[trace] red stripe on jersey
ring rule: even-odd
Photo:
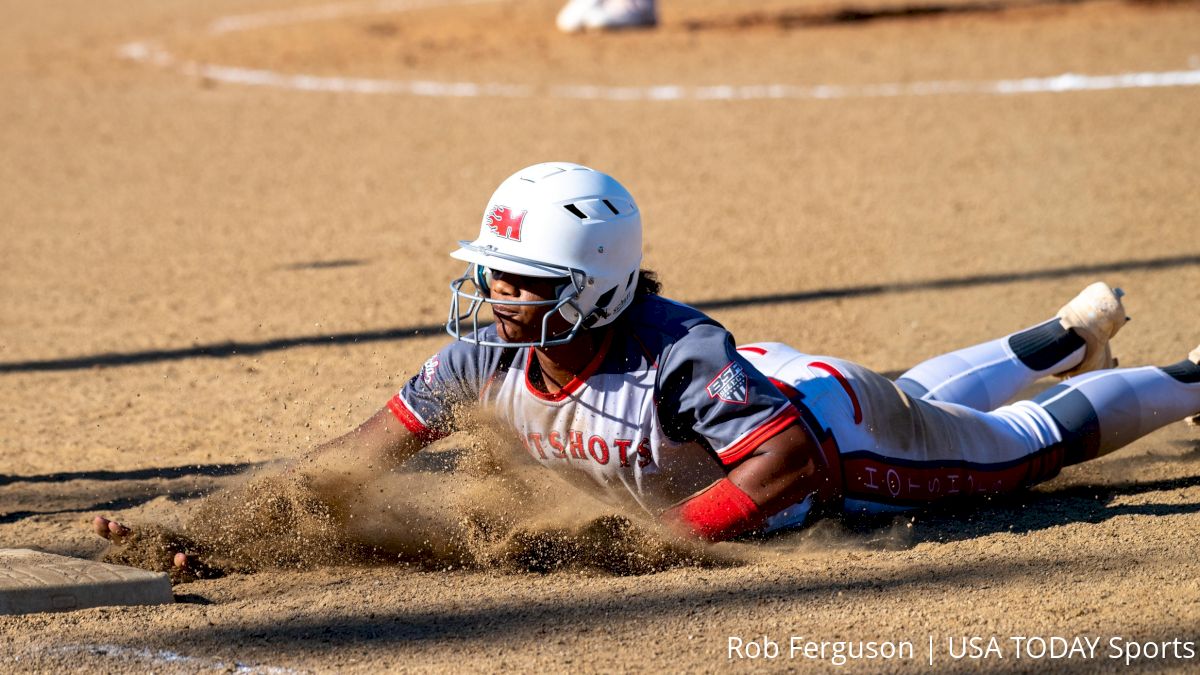
[[[858,399],[845,376],[833,366],[824,362],[814,361],[807,364],[811,367],[820,369],[825,371],[832,375],[839,383],[847,393],[853,405],[854,419],[854,424],[861,424],[863,417],[862,410]]]
[[[411,411],[400,395],[397,394],[388,401],[387,407],[393,414],[405,427],[411,433],[423,442],[430,443],[444,437],[449,434],[442,431],[429,428]]]
[[[766,355],[768,351],[760,347],[748,346],[741,346],[736,348],[738,352],[739,351],[745,351],[761,355]]]
[[[782,381],[772,378],[768,378],[770,382],[790,400],[795,402],[799,396],[799,392],[792,386]]]
[[[723,464],[728,465],[734,463],[747,455],[794,423],[799,419],[799,413],[793,405],[787,405],[773,417],[757,428],[747,433],[733,444],[718,453],[718,457]]]

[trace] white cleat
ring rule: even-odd
[[[569,34],[585,30],[614,30],[627,28],[652,27],[657,24],[655,0],[569,0],[557,16],[556,22],[558,29]]]
[[[1085,288],[1082,292],[1060,309],[1056,316],[1065,328],[1072,329],[1086,341],[1086,350],[1082,362],[1073,369],[1058,375],[1064,378],[1100,369],[1114,368],[1116,362],[1111,353],[1109,342],[1128,321],[1121,299],[1124,294],[1120,289],[1113,289],[1103,282],[1096,282]]]

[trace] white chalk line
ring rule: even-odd
[[[140,662],[149,665],[178,665],[186,667],[237,673],[275,675],[289,675],[301,672],[291,669],[271,666],[249,665],[236,662],[232,664],[217,660],[182,655],[171,651],[96,644],[68,644],[40,650],[44,653],[63,656],[68,655],[73,656],[86,655]]]
[[[537,86],[517,83],[491,83],[290,74],[272,70],[240,67],[177,59],[160,44],[149,40],[123,44],[118,53],[124,59],[170,69],[218,83],[299,91],[448,98],[546,98],[572,100],[635,101],[738,101],[769,100],[828,100],[974,94],[979,95],[1007,95],[1200,86],[1200,58],[1191,57],[1188,70],[1124,73],[1101,75],[1066,73],[1053,76],[983,81],[944,80],[856,85],[798,85],[784,84],[691,86],[675,84],[644,86],[558,85]],[[492,3],[500,0],[373,0],[225,17],[216,20],[207,28],[210,34],[222,34],[267,27],[361,15],[404,12],[424,8]]]

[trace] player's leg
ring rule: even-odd
[[[1114,366],[1108,342],[1127,321],[1119,289],[1114,291],[1101,281],[1089,286],[1060,310],[1055,318],[1005,337],[936,357],[920,364],[899,377],[896,384],[913,398],[954,403],[985,411],[993,410],[1011,400],[1022,390],[1044,376],[1075,374]]]
[[[833,430],[841,448],[843,479],[849,504],[918,505],[957,495],[1006,493],[1055,477],[1061,468],[1112,452],[1165,425],[1200,413],[1200,347],[1186,359],[1170,366],[1103,370],[1076,377],[1047,391],[1033,401],[1022,401],[985,413],[946,403],[917,401],[906,410],[881,386],[859,372],[850,377],[863,400],[864,418],[873,420],[867,432],[843,424]]]
[[[1111,369],[1085,374],[1050,388],[1033,400],[1053,418],[1061,430],[1066,451],[1064,462],[1069,465],[1107,454],[1168,424],[1200,413],[1200,346],[1185,359],[1170,366]]]
[[[912,397],[925,400],[954,403],[985,411],[992,410],[1011,400],[1017,393],[1043,377],[1063,372],[1081,363],[1087,347],[1084,339],[1063,327],[1058,319],[1051,320],[1001,338],[935,357],[915,366],[896,380],[897,385]]]
[[[783,345],[771,345],[765,356],[746,354],[753,364],[785,387],[819,442],[836,444],[846,507],[852,510],[919,506],[958,496],[1006,493],[1052,478],[1064,466],[1106,454],[1166,424],[1200,412],[1200,347],[1185,360],[1171,366],[1105,370],[1074,378],[1047,391],[1035,401],[1020,401],[989,413],[943,402],[914,400],[886,378],[856,364],[836,359],[798,354]]]
[[[1037,452],[1062,440],[1054,421],[1048,414],[1032,415],[1027,423],[1011,424],[1013,416],[1005,412],[987,413],[958,405],[918,400],[901,391],[894,382],[859,365],[835,358],[805,355],[779,343],[760,343],[739,348],[744,356],[789,396],[827,457],[838,457],[831,464],[848,508],[853,511],[922,506],[949,496],[1005,491],[1043,480],[1057,473],[1062,461],[1051,461],[1046,469],[1033,464]]]

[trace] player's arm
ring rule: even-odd
[[[728,479],[757,505],[761,513],[768,515],[797,502],[797,498],[819,491],[818,487],[823,481],[823,466],[818,448],[806,430],[800,424],[793,424],[777,435],[767,440],[748,456],[735,465],[728,475]]]
[[[478,362],[471,346],[464,343],[451,343],[428,360],[417,374],[379,410],[355,429],[314,449],[301,460],[295,470],[307,476],[314,486],[334,491],[345,489],[346,480],[354,484],[397,469],[427,445],[452,432],[456,426],[454,410],[459,403],[477,399],[479,373],[474,369]]]
[[[395,470],[424,447],[427,442],[400,422],[389,407],[384,407],[352,431],[316,447],[300,462],[297,468],[310,475],[328,472],[342,473],[349,469],[357,469],[370,473]]]
[[[660,376],[658,412],[668,435],[682,441],[692,440],[706,444],[725,469],[727,476],[661,514],[664,524],[678,533],[715,541],[727,539],[760,528],[769,516],[803,500],[825,482],[824,458],[801,421],[799,412],[779,389],[737,353],[731,335],[717,324],[696,325],[664,355]]]
[[[664,513],[661,520],[676,533],[713,541],[721,541],[761,527],[769,516],[809,495],[819,493],[825,478],[816,445],[804,428],[797,424],[792,424],[767,440],[735,464],[726,477]]]
[[[343,503],[348,494],[356,493],[359,486],[388,473],[398,470],[402,464],[416,454],[426,445],[427,441],[405,427],[394,415],[388,407],[384,407],[353,430],[312,449],[287,469],[287,473],[302,478],[307,488],[312,490],[317,497],[328,504]]]

